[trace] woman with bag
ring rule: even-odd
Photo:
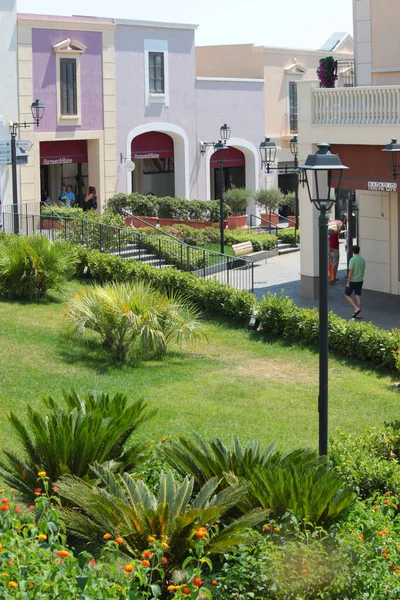
[[[97,199],[96,188],[93,186],[89,186],[87,196],[86,194],[85,201],[85,211],[93,209],[96,210],[97,208]]]

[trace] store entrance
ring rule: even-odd
[[[136,137],[132,140],[131,149],[131,155],[136,167],[132,174],[132,191],[141,194],[162,197],[175,195],[174,143],[173,140],[169,135],[159,132],[149,132]]]
[[[41,198],[45,199],[47,194],[47,202],[53,204],[58,204],[58,200],[63,186],[70,185],[75,196],[75,206],[84,207],[85,198],[88,185],[88,168],[87,145],[86,140],[73,140],[69,141],[40,142],[40,151]]]
[[[210,160],[211,181],[210,182],[210,199],[218,199],[220,194],[219,161],[222,160],[223,172],[222,182],[224,190],[235,188],[243,188],[246,186],[245,169],[245,158],[243,153],[239,150],[233,147],[228,147],[228,149],[218,151],[213,153]]]

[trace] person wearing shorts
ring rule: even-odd
[[[365,260],[360,255],[360,249],[358,245],[354,245],[352,248],[353,255],[349,262],[349,269],[345,291],[345,297],[354,310],[352,318],[359,319],[361,318],[361,297],[365,267]],[[354,291],[355,301],[353,300],[352,295]]]

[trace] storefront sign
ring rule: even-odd
[[[379,182],[373,182],[369,181],[368,184],[368,190],[371,191],[397,192],[397,183]]]
[[[59,157],[61,158],[48,159],[44,158],[41,162],[42,165],[54,165],[65,164],[69,164],[73,163],[73,159],[71,158],[63,158]]]
[[[138,159],[156,159],[160,158],[160,154],[158,153],[151,152],[147,153],[141,153],[143,154],[136,153],[132,154],[132,158],[133,160]]]

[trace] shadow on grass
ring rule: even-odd
[[[204,321],[213,324],[219,324],[226,329],[245,332],[250,340],[259,343],[272,343],[282,348],[304,348],[316,355],[320,354],[318,345],[311,344],[297,340],[281,337],[261,330],[257,331],[247,331],[247,322],[232,321],[225,317],[204,317]],[[390,377],[394,383],[399,379],[399,374],[389,368],[378,365],[355,358],[345,356],[337,351],[329,350],[329,356],[335,358],[337,364],[349,367],[360,372],[364,372],[373,374],[379,379],[386,377]],[[387,386],[391,389],[393,386]]]

